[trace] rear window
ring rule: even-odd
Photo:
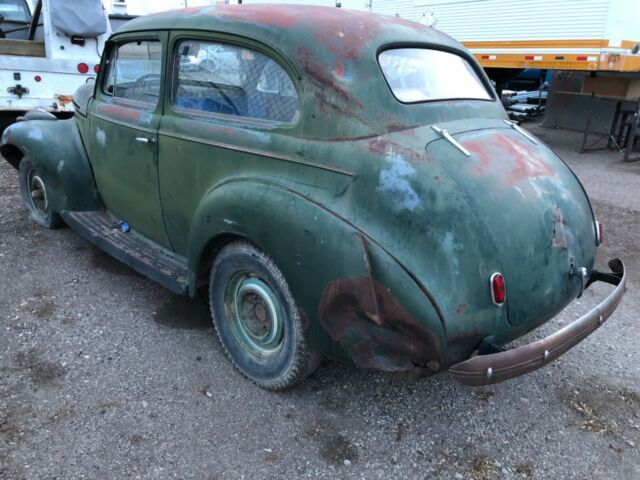
[[[379,56],[378,60],[387,82],[395,97],[403,103],[411,103],[440,100],[461,99],[470,99],[491,100],[492,97],[470,64],[463,58],[455,54],[443,51],[420,48],[401,48],[383,51]]]

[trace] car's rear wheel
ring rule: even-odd
[[[235,242],[222,249],[216,257],[211,270],[209,295],[213,321],[220,340],[228,356],[241,373],[261,387],[270,390],[282,390],[297,384],[316,369],[322,357],[311,349],[304,338],[301,320],[290,290],[282,273],[272,260],[263,252],[247,242]]]
[[[53,211],[50,204],[46,185],[39,171],[37,170],[29,159],[24,158],[20,161],[19,170],[19,182],[22,199],[29,213],[32,220],[39,225],[46,228],[53,229],[58,228],[63,225],[63,221],[59,215]]]

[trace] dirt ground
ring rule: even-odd
[[[589,479],[640,479],[640,294],[640,163],[623,164],[614,151],[577,154],[577,133],[531,128],[572,166],[588,191],[598,218],[604,222],[606,239],[599,252],[599,264],[617,255],[625,260],[629,273],[629,290],[619,310],[600,330],[548,367],[527,376],[487,388],[464,388],[445,374],[410,382],[388,375],[329,363],[299,387],[281,394],[262,391],[236,373],[218,343],[202,304],[173,295],[101,252],[68,229],[45,231],[28,221],[20,201],[16,173],[5,161],[0,164],[0,477],[9,479],[144,478],[238,479],[243,478],[322,478]],[[524,339],[529,341],[547,335],[590,309],[611,290],[597,284],[558,317]]]

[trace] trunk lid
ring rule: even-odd
[[[592,271],[596,248],[593,216],[589,202],[581,185],[569,168],[547,147],[538,140],[507,126],[500,128],[490,128],[452,133],[453,139],[469,151],[470,156],[465,156],[451,141],[441,138],[427,144],[427,153],[432,160],[438,162],[465,195],[471,208],[478,220],[484,224],[487,237],[474,239],[494,246],[505,279],[509,322],[515,326],[531,323],[532,327],[551,318],[566,306],[580,291],[581,281],[579,276],[570,274],[570,264]]]

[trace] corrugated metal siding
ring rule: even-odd
[[[398,15],[409,20],[418,21],[422,16],[426,8],[416,8],[416,0],[371,0],[372,7],[372,11],[376,13],[393,16]]]
[[[429,8],[435,14],[437,21],[435,27],[461,41],[564,39],[577,39],[606,38],[607,17],[610,3],[608,0],[425,0],[373,0],[373,12],[385,14],[393,14],[398,13],[405,18],[418,21]]]

